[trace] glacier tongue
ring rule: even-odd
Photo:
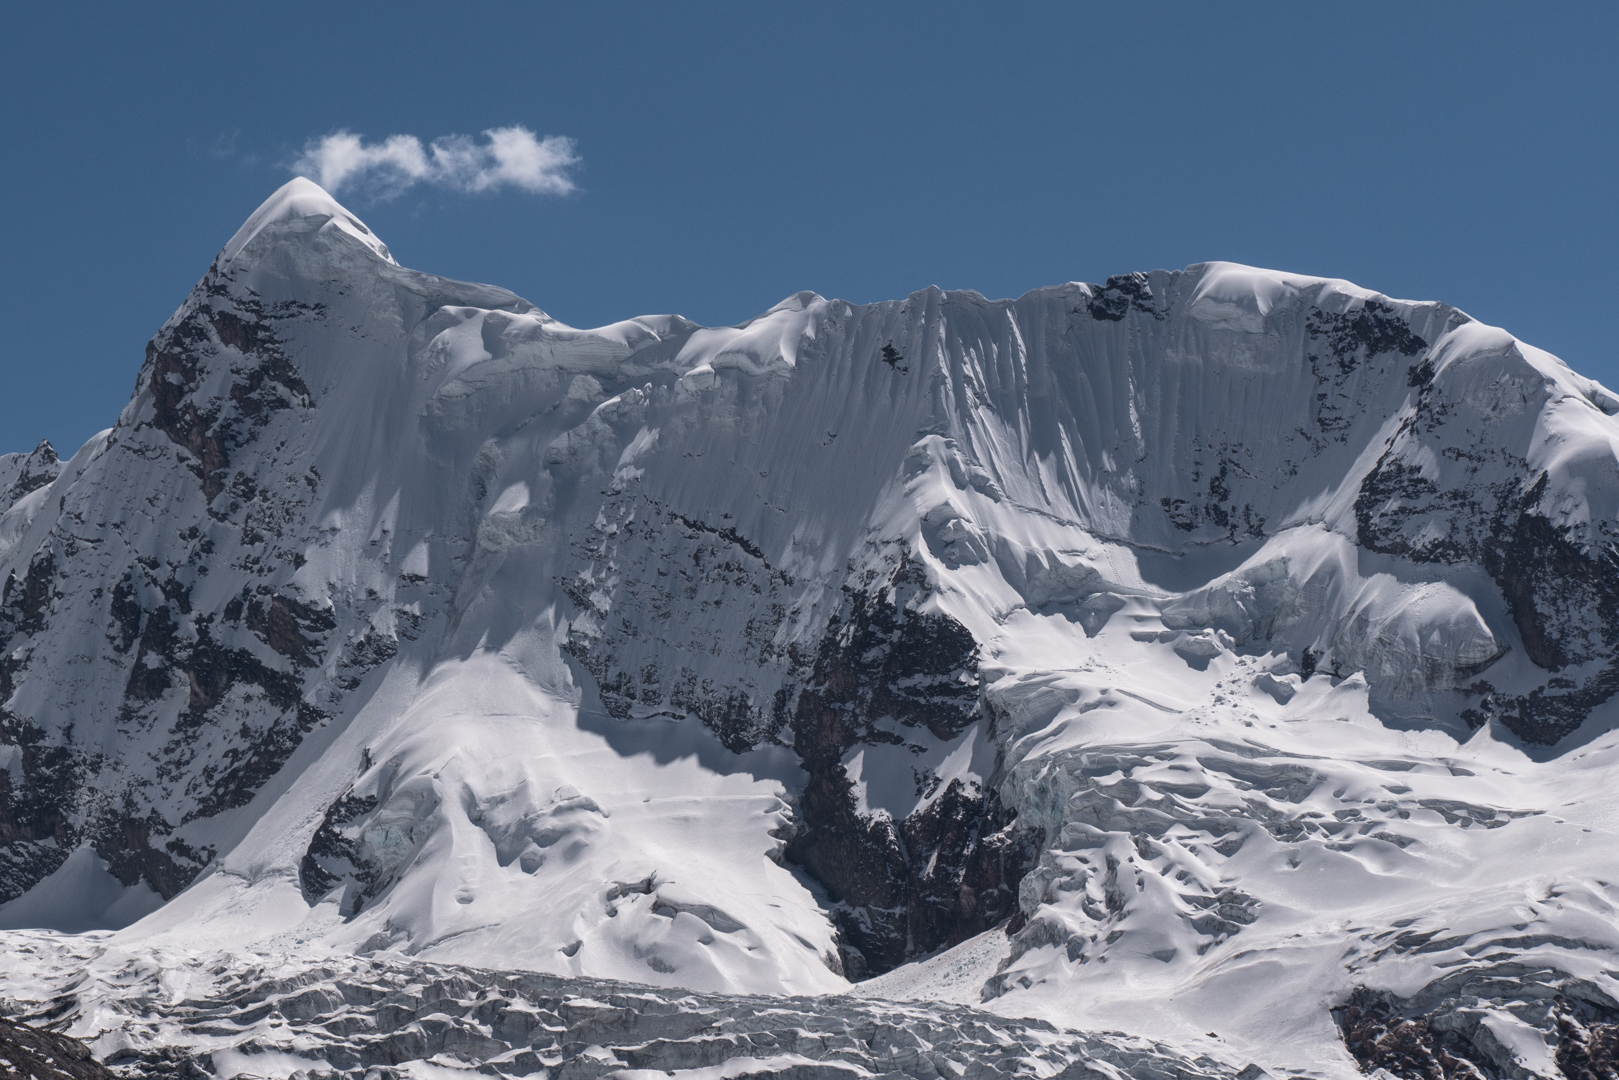
[[[1228,1080],[1239,1072],[1206,1053],[1191,1053],[1125,1033],[1079,1033],[1036,1020],[1010,1019],[959,1006],[920,1006],[849,998],[741,997],[661,991],[645,986],[388,959],[270,955],[127,953],[98,940],[72,944],[19,934],[2,944],[9,972],[31,992],[22,1015],[80,1034],[109,1063],[148,1075],[290,1077],[294,1080],[468,1076],[710,1080],[743,1076],[855,1078],[866,1077],[1013,1076],[1212,1078]]]
[[[587,331],[566,326],[510,292],[402,269],[365,225],[314,184],[294,180],[256,211],[149,345],[135,394],[116,424],[63,463],[48,445],[0,459],[0,926],[125,927],[109,938],[4,937],[12,956],[167,955],[178,965],[229,968],[252,951],[320,982],[472,978],[456,966],[663,987],[634,994],[837,995],[871,975],[870,993],[965,1002],[1067,1026],[1111,1026],[1190,1048],[1179,1065],[1108,1062],[1132,1074],[1265,1066],[1327,1076],[1380,1066],[1412,1077],[1443,1054],[1489,1076],[1541,1075],[1596,1059],[1618,1016],[1611,784],[1619,649],[1619,398],[1550,357],[1443,304],[1401,302],[1340,282],[1217,263],[1044,288],[1008,302],[931,288],[890,304],[854,305],[802,292],[736,328],[651,315]],[[855,1028],[883,1007],[839,1001]],[[78,1031],[110,1031],[81,1003]],[[42,1001],[15,977],[0,995]]]

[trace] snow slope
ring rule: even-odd
[[[735,994],[861,993],[969,1001],[1006,1013],[1172,1039],[1228,1062],[1343,1076],[1363,1064],[1408,1069],[1381,1034],[1421,1021],[1427,1048],[1495,1076],[1556,1071],[1577,1039],[1618,1022],[1610,796],[1619,615],[1612,534],[1619,511],[1619,398],[1545,354],[1442,304],[1396,301],[1348,284],[1218,263],[1042,289],[1008,302],[934,289],[864,307],[801,293],[740,327],[706,328],[666,315],[578,331],[507,292],[404,270],[361,222],[309,181],[294,180],[252,215],[149,347],[135,395],[116,424],[62,464],[48,448],[0,459],[0,576],[0,926],[118,927],[117,948],[308,957],[379,955]]]

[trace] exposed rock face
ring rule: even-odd
[[[1363,548],[1420,562],[1482,566],[1500,589],[1525,652],[1534,664],[1555,676],[1526,693],[1502,692],[1485,681],[1477,684],[1480,703],[1466,714],[1475,726],[1495,717],[1530,742],[1553,743],[1573,732],[1591,711],[1619,691],[1619,674],[1611,665],[1619,639],[1619,599],[1614,582],[1619,556],[1612,519],[1571,517],[1547,470],[1536,470],[1517,448],[1524,444],[1511,430],[1534,422],[1555,391],[1513,345],[1488,368],[1472,358],[1436,368],[1432,358],[1411,369],[1414,404],[1361,486],[1356,500],[1357,540]],[[1585,407],[1604,416],[1609,398],[1594,390]],[[1577,678],[1559,674],[1569,668],[1582,669]]]
[[[0,772],[0,832],[10,857],[0,863],[0,902],[16,896],[62,865],[70,852],[87,844],[126,887],[145,882],[167,899],[182,890],[219,851],[207,820],[247,805],[308,735],[337,714],[363,675],[396,652],[396,614],[375,587],[336,606],[326,582],[307,588],[295,579],[329,529],[312,516],[325,498],[319,467],[303,442],[316,419],[316,400],[286,339],[326,325],[325,304],[295,297],[268,300],[243,281],[249,267],[222,257],[150,344],[133,399],[118,422],[63,465],[49,446],[0,459],[0,478],[13,494],[0,534],[7,571],[0,592],[0,741],[13,748],[13,766]],[[103,716],[116,745],[72,717]],[[19,496],[55,483],[48,506]]]
[[[0,1061],[4,1062],[2,1075],[19,1080],[114,1080],[115,1074],[95,1060],[88,1047],[78,1040],[50,1031],[0,1018]]]
[[[184,824],[246,805],[311,730],[329,718],[336,691],[306,694],[306,674],[326,661],[328,637],[338,627],[329,603],[309,602],[285,591],[311,530],[305,520],[320,486],[315,471],[260,485],[278,467],[281,448],[314,406],[309,393],[284,354],[275,328],[291,321],[320,321],[321,307],[289,300],[267,307],[217,263],[194,296],[150,344],[133,401],[118,425],[87,450],[102,474],[158,461],[176,465],[159,490],[78,491],[36,543],[24,569],[10,571],[0,594],[0,650],[4,650],[0,734],[20,751],[20,769],[0,779],[0,810],[15,866],[0,872],[0,899],[13,897],[56,867],[79,844],[90,844],[125,886],[144,881],[166,898],[180,892],[216,852],[176,834]],[[91,628],[93,667],[67,681],[69,701],[111,700],[123,736],[150,745],[156,768],[148,772],[42,723],[39,710],[11,697],[18,686],[65,658],[48,654]],[[15,484],[41,486],[62,472],[47,444],[30,455]],[[139,521],[154,512],[163,538],[143,539]],[[282,413],[280,443],[260,444],[260,435]]]
[[[306,899],[312,903],[346,881],[352,881],[354,886],[339,905],[344,914],[353,915],[379,885],[377,867],[362,854],[360,843],[348,827],[377,809],[378,799],[375,795],[358,796],[347,791],[329,807],[300,864],[299,877]]]
[[[1560,1075],[1570,1080],[1612,1076],[1619,1066],[1619,1005],[1600,987],[1561,972],[1504,964],[1462,972],[1432,984],[1410,998],[1359,989],[1335,1013],[1346,1045],[1365,1071],[1380,1069],[1405,1080],[1494,1079]]]
[[[0,455],[0,513],[4,513],[27,495],[51,483],[61,473],[62,465],[55,450],[48,441],[42,441],[34,450],[26,454],[17,453]]]
[[[713,730],[727,749],[739,753],[779,739],[788,719],[788,675],[794,668],[794,656],[779,640],[801,615],[798,582],[768,561],[761,550],[722,518],[718,526],[684,515],[660,501],[635,493],[611,497],[574,548],[583,570],[562,580],[562,587],[578,609],[565,648],[594,678],[605,710],[619,719],[648,715],[693,716]],[[736,656],[743,663],[719,673],[709,669],[716,654]]]
[[[968,630],[949,616],[917,610],[928,591],[921,568],[904,556],[887,581],[871,571],[857,588],[845,585],[845,607],[832,617],[795,708],[792,741],[808,777],[800,802],[802,829],[787,852],[828,889],[844,941],[844,968],[853,979],[887,971],[914,955],[955,944],[1014,915],[1017,885],[1033,861],[1039,838],[1016,827],[1016,815],[979,784],[919,774],[915,782],[923,803],[898,822],[888,813],[862,813],[845,760],[856,747],[906,745],[905,728],[923,728],[939,740],[956,739],[981,716],[976,642]]]

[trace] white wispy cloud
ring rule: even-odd
[[[343,129],[308,143],[291,167],[295,173],[312,178],[333,194],[342,189],[359,189],[385,199],[421,183],[461,192],[493,191],[507,186],[538,194],[565,195],[576,188],[569,171],[580,162],[573,139],[563,136],[537,137],[531,129],[515,125],[485,130],[481,139],[462,135],[442,136],[425,145],[417,136],[397,134],[375,143]]]

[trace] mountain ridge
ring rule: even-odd
[[[251,216],[154,341],[124,414],[63,464],[49,447],[0,458],[0,491],[20,491],[0,516],[0,923],[81,929],[140,916],[124,940],[378,953],[730,993],[825,993],[989,934],[1007,942],[982,990],[992,1006],[1066,1017],[1138,1003],[1170,976],[1214,1000],[1240,958],[1303,933],[1372,942],[1378,921],[1441,919],[1491,935],[1516,918],[1480,905],[1453,861],[1459,845],[1513,881],[1601,822],[1600,767],[1612,754],[1619,602],[1611,583],[1619,489],[1619,398],[1550,356],[1443,304],[1397,301],[1343,282],[1217,263],[1041,288],[1009,301],[929,288],[900,301],[858,306],[802,292],[735,328],[652,315],[577,331],[507,291],[404,270],[355,215],[300,179]],[[1346,1061],[1328,1006],[1409,969],[1411,949],[1381,943],[1385,967],[1278,958],[1309,990],[1277,1014]],[[1316,927],[1305,912],[1356,898],[1362,929]],[[1614,947],[1600,934],[1556,969],[1581,980]],[[1558,770],[1593,810],[1548,816]],[[1596,912],[1607,887],[1593,876],[1569,888]],[[1329,884],[1314,901],[1292,881],[1302,866]]]

